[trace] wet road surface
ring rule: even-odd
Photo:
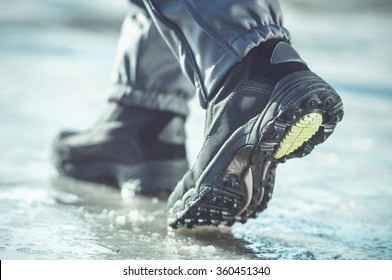
[[[58,177],[50,163],[49,154],[51,141],[58,131],[65,128],[85,129],[92,125],[105,106],[106,98],[103,89],[109,85],[111,69],[121,20],[126,11],[126,3],[111,5],[103,1],[84,1],[82,5],[75,1],[23,1],[26,5],[20,5],[8,0],[1,3],[5,8],[0,11],[0,259],[392,259],[392,74],[390,49],[391,39],[384,36],[392,28],[391,8],[386,1],[374,1],[381,6],[368,7],[364,2],[349,15],[337,10],[319,10],[328,2],[313,3],[309,1],[282,1],[286,15],[286,26],[292,31],[294,44],[313,70],[333,85],[341,95],[345,105],[345,116],[332,137],[305,159],[295,159],[278,167],[275,191],[268,209],[256,219],[228,228],[214,228],[204,227],[194,230],[168,231],[166,227],[165,201],[157,197],[123,196],[117,189]],[[204,112],[197,106],[197,100],[191,100],[192,115],[187,123],[189,160],[195,159],[202,140]],[[351,22],[352,28],[343,29],[345,22]]]

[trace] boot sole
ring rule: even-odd
[[[176,228],[186,226],[190,228],[200,225],[222,225],[230,226],[237,221],[244,223],[266,209],[273,192],[276,166],[291,158],[298,158],[308,155],[315,146],[325,141],[333,132],[337,123],[343,118],[343,105],[338,94],[325,83],[321,78],[310,72],[297,72],[285,78],[282,86],[276,88],[269,104],[259,116],[249,121],[253,128],[250,133],[244,134],[245,128],[239,128],[225,144],[199,179],[197,184],[169,209],[168,214],[169,227]],[[267,121],[265,116],[274,116]]]
[[[63,174],[77,179],[98,182],[112,177],[117,183],[121,189],[125,189],[139,193],[147,194],[151,194],[159,192],[171,192],[174,187],[188,169],[188,164],[186,160],[167,160],[163,161],[154,161],[141,164],[133,165],[120,164],[115,162],[72,163],[65,163],[61,169]]]

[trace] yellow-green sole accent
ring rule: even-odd
[[[278,147],[272,156],[276,159],[279,159],[293,152],[301,146],[313,136],[319,129],[322,123],[323,119],[322,115],[319,113],[309,113],[300,117],[300,119],[293,124],[289,130],[284,136],[281,140]]]

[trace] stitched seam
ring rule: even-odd
[[[230,96],[229,100],[220,113],[217,117],[217,120],[220,120],[222,117],[226,108],[230,105],[231,105],[234,98],[235,97],[243,91],[248,89],[253,90],[257,92],[265,94],[269,94],[269,91],[265,89],[261,89],[256,87],[247,86],[243,85],[231,96]],[[204,150],[206,145],[208,144],[210,138],[209,134],[206,138],[199,154],[200,155],[203,150]],[[215,133],[217,131],[217,127],[219,122],[215,122],[215,123],[211,130],[211,133]],[[199,156],[198,156],[196,162],[199,158]]]

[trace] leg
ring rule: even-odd
[[[89,130],[84,132],[62,132],[53,143],[53,159],[56,167],[61,174],[79,179],[99,181],[103,179],[112,178],[123,188],[145,193],[166,190],[170,190],[186,171],[188,166],[185,153],[185,140],[184,121],[188,113],[187,100],[193,95],[194,87],[182,73],[177,61],[159,34],[144,10],[135,5],[124,21],[113,76],[113,83],[110,89],[110,98],[109,107],[98,123]]]
[[[217,90],[221,79],[235,64],[242,60],[249,53],[251,49],[263,42],[274,39],[290,40],[290,33],[282,26],[283,16],[278,1],[274,0],[224,0],[220,1],[200,0],[186,0],[182,1],[176,0],[144,0],[146,7],[167,43],[175,54],[180,63],[184,73],[188,75],[197,89],[202,107],[206,108],[208,102]]]
[[[122,104],[147,108],[162,111],[169,111],[186,116],[189,110],[187,102],[194,94],[194,88],[188,78],[184,76],[175,57],[166,44],[144,9],[134,5],[124,20],[112,77],[112,85],[110,89],[110,101],[118,102]]]
[[[206,131],[204,144],[194,165],[177,185],[168,202],[168,223],[174,228],[183,226],[231,224],[237,221],[245,222],[249,217],[254,217],[266,208],[273,191],[276,166],[291,158],[302,157],[310,153],[314,147],[327,139],[343,116],[343,107],[340,97],[328,84],[312,72],[290,44],[290,35],[282,25],[282,15],[278,2],[271,0],[225,0],[219,1],[197,0],[144,0],[148,10],[165,39],[180,61],[183,70],[192,80],[198,91],[202,106],[206,108]]]

